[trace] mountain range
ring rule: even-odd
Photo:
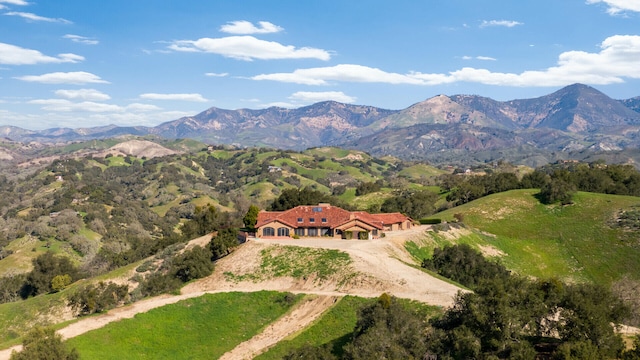
[[[185,117],[153,127],[134,126],[130,127],[108,126],[75,129],[61,128],[34,131],[8,126],[0,127],[0,133],[13,141],[55,143],[117,137],[123,135],[154,135],[170,139],[190,138],[213,144],[230,144],[238,146],[263,146],[294,150],[323,146],[338,146],[363,150],[379,156],[388,154],[407,159],[419,159],[437,162],[466,160],[481,161],[504,159],[536,165],[540,162],[563,158],[570,152],[586,154],[616,152],[640,147],[640,96],[623,100],[616,100],[587,85],[574,84],[539,98],[499,101],[476,95],[438,95],[402,110],[392,110],[327,101],[295,109],[280,108],[227,110],[212,107],[194,116]]]

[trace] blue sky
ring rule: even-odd
[[[13,125],[32,130],[57,127],[86,127],[112,124],[152,126],[199,112],[213,106],[226,109],[305,106],[325,99],[399,110],[439,94],[474,94],[504,100],[538,97],[573,83],[589,84],[618,100],[640,96],[640,0],[401,0],[387,1],[215,0],[120,0],[98,1],[76,0],[0,0],[0,125]]]

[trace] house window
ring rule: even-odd
[[[275,231],[274,228],[270,227],[265,227],[262,232],[263,234],[263,236],[273,236],[275,235]]]
[[[321,228],[320,231],[320,235],[323,236],[332,236],[330,228]]]
[[[316,222],[315,221],[315,218],[309,218],[309,222],[312,223]]]
[[[318,236],[318,229],[316,228],[309,228],[308,231],[308,236]]]
[[[303,228],[296,228],[294,231],[295,235],[300,236],[305,236],[305,229]]]
[[[327,222],[327,218],[323,218],[321,219],[322,223],[326,223]]]
[[[282,227],[278,228],[278,236],[284,237],[288,237],[289,235],[289,229],[287,228]]]
[[[378,236],[378,231],[377,229],[373,229],[372,231],[372,235],[374,236]]]
[[[300,223],[304,222],[303,221],[303,218],[297,218],[297,222]]]

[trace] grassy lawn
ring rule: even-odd
[[[626,274],[640,279],[640,245],[637,232],[627,231],[611,226],[618,211],[640,204],[640,198],[632,197],[578,192],[572,206],[542,205],[534,196],[538,190],[516,190],[486,197],[432,216],[451,221],[455,213],[463,214],[465,225],[480,232],[460,235],[456,242],[466,242],[477,246],[491,246],[507,254],[499,259],[509,268],[521,274],[539,277],[557,277],[569,281],[592,281],[606,285]],[[438,244],[438,239],[434,237],[434,244]]]
[[[293,304],[284,301],[285,293],[261,291],[253,293],[232,293],[210,294],[169,305],[136,315],[133,319],[127,319],[113,323],[67,341],[68,345],[77,349],[82,359],[214,359],[257,334],[266,326],[284,314]]]

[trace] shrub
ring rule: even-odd
[[[158,295],[164,293],[170,293],[175,291],[179,289],[182,284],[182,282],[177,278],[168,274],[156,273],[148,275],[140,285],[140,294],[144,297],[153,296]]]
[[[447,246],[443,248],[436,248],[431,259],[425,259],[422,263],[422,267],[435,271],[439,274],[472,288],[483,280],[496,279],[505,279],[510,276],[510,272],[502,265],[485,259],[483,255],[466,244],[460,244],[453,246]]]
[[[78,316],[87,315],[104,311],[115,307],[125,302],[128,297],[128,285],[118,285],[112,282],[100,282],[97,284],[93,284],[82,287],[68,298],[68,305],[76,312]]]
[[[67,274],[63,274],[65,275],[59,275],[55,276],[52,280],[51,287],[53,292],[57,292],[62,290],[66,287],[71,284],[72,280],[70,276]]]
[[[575,185],[571,184],[559,179],[553,179],[542,187],[538,196],[540,201],[545,204],[551,204],[559,202],[563,205],[571,204],[575,193],[576,189]]]
[[[79,355],[75,349],[68,350],[62,339],[61,335],[55,333],[55,329],[36,327],[25,336],[23,343],[23,348],[21,352],[12,351],[10,360],[30,360],[45,359],[68,360],[75,360],[79,359]]]
[[[176,256],[172,262],[170,273],[183,282],[187,282],[194,279],[205,277],[211,274],[213,270],[213,264],[211,261],[211,255],[209,251],[199,246],[195,246],[194,248]]]
[[[426,225],[431,224],[438,224],[442,223],[442,219],[438,218],[429,218],[425,219],[421,219],[419,220],[420,224]]]

